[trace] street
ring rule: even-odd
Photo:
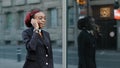
[[[4,46],[0,46],[0,66],[2,66],[2,68],[7,68],[7,65],[9,68],[9,65],[13,66],[12,68],[16,68],[15,66],[17,66],[17,68],[21,68],[20,66],[22,66],[24,62],[26,53],[25,47],[23,46],[12,46],[6,45]],[[97,50],[96,54],[97,68],[119,68],[120,66],[120,52],[111,50]],[[68,56],[67,54],[68,59],[67,57],[68,63],[68,68],[77,68],[78,64],[77,66],[78,62],[77,49],[78,48],[68,48],[68,54],[67,52]],[[59,47],[53,47],[53,51],[54,63],[55,68],[61,67],[60,68],[62,67],[61,63],[62,65],[62,49]],[[21,48],[21,57],[20,62],[17,62],[17,49],[18,47]],[[15,63],[17,64],[14,64]]]

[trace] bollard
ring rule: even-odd
[[[21,48],[17,48],[17,61],[20,62],[21,60]]]

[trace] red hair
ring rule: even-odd
[[[39,12],[41,11],[38,9],[34,9],[32,10],[26,14],[25,21],[25,25],[28,27],[32,27],[31,20],[33,17],[34,19],[34,15]]]

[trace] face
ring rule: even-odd
[[[95,19],[93,18],[91,18],[90,21],[91,24],[95,24]]]
[[[44,13],[43,12],[39,12],[35,14],[34,17],[38,22],[39,27],[42,28],[43,28],[46,22],[46,17]]]
[[[89,23],[90,21],[90,26],[92,30],[96,29],[95,26],[96,26],[95,21],[95,19],[94,18],[90,18]]]

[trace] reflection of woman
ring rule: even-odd
[[[22,34],[23,40],[24,41],[26,46],[27,52],[26,60],[24,65],[23,68],[53,68],[53,57],[52,50],[51,46],[49,33],[43,30],[42,29],[46,21],[46,17],[44,13],[38,9],[34,9],[26,15],[25,22],[26,26],[29,27],[28,29],[24,30]]]
[[[94,18],[87,16],[89,17],[85,17],[81,19],[79,19],[78,23],[78,27],[81,31],[78,37],[78,49],[79,63],[78,68],[96,68],[95,53],[95,49],[96,43],[94,33],[93,29],[94,31],[94,20],[91,20]]]

